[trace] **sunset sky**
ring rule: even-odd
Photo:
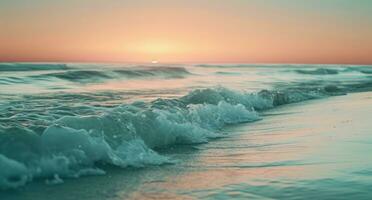
[[[149,62],[154,59],[162,62],[183,63],[187,62],[204,63],[339,63],[372,64],[372,0],[366,0],[62,0],[0,0],[0,61],[91,62]]]

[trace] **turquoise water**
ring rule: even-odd
[[[369,197],[368,153],[368,124],[370,105],[370,96],[343,96],[347,94],[370,91],[372,87],[372,67],[366,66],[306,65],[169,65],[55,64],[34,64],[1,63],[0,68],[0,145],[0,194],[7,198],[20,198],[37,199],[50,198],[43,190],[59,194],[79,188],[69,199],[172,198],[276,198],[283,199]],[[97,196],[91,193],[101,187],[104,192]],[[337,120],[341,120],[343,128],[337,128]],[[359,108],[354,102],[361,102]],[[357,131],[357,135],[349,133]]]

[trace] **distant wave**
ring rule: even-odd
[[[72,71],[67,71],[51,73],[44,74],[31,76],[33,78],[39,79],[48,80],[48,78],[53,77],[70,81],[75,82],[95,82],[99,81],[103,79],[108,79],[112,78],[111,76],[103,71],[83,70],[76,70]]]
[[[156,66],[158,67],[144,67],[128,68],[117,70],[112,71],[114,72],[123,75],[129,78],[140,77],[144,77],[161,76],[167,78],[182,78],[186,75],[190,75],[191,73],[184,68],[182,67],[160,67]]]
[[[67,70],[58,72],[46,73],[36,75],[32,75],[28,77],[32,79],[48,81],[52,81],[54,80],[49,78],[56,78],[73,82],[84,83],[89,83],[102,82],[107,81],[113,79],[130,79],[153,78],[159,78],[172,79],[183,78],[192,74],[184,68],[180,67],[163,67],[141,68],[136,68],[131,68],[110,69],[98,70],[76,70],[78,69],[71,70]],[[10,77],[0,78],[0,84],[6,84],[17,83],[17,81]],[[25,79],[22,81],[26,81]]]
[[[65,64],[45,64],[27,63],[0,63],[0,71],[6,72],[9,71],[9,72],[16,71],[35,71],[54,70],[63,70],[72,69]]]
[[[367,69],[363,70],[360,70],[361,73],[368,74],[372,74],[372,69]]]
[[[344,65],[333,65],[329,64],[325,65],[319,64],[202,64],[198,65],[194,65],[197,67],[208,68],[250,68],[248,67],[257,68],[271,68],[286,69],[285,72],[293,71],[299,74],[312,75],[335,75],[344,72],[358,71],[358,72],[366,74],[372,74],[372,66],[368,65],[352,65],[348,66]]]
[[[346,72],[355,71],[365,74],[372,74],[372,66],[356,66],[352,67],[349,67],[345,69]]]
[[[313,64],[198,64],[200,65],[195,65],[196,67],[211,68],[247,68],[251,67],[258,68],[306,68],[312,68],[317,67],[321,68],[328,67],[339,67],[339,65],[331,65]]]
[[[216,72],[217,75],[230,76],[236,76],[241,74],[237,72],[227,72],[220,71]]]
[[[253,66],[255,65],[250,65],[242,64],[244,65],[234,64],[227,64],[223,65],[213,64],[199,64],[201,65],[196,65],[197,67],[210,68],[233,68],[246,67]]]
[[[349,72],[359,72],[365,74],[372,74],[372,67],[370,66],[352,66],[348,67],[339,69],[331,68],[326,68],[308,69],[295,69],[294,71],[300,74],[311,75],[336,75],[340,73]]]
[[[339,73],[339,70],[335,69],[321,68],[316,68],[318,69],[310,70],[306,70],[298,69],[294,71],[298,73],[300,74],[315,75],[334,75]]]
[[[125,79],[148,78],[183,78],[187,75],[191,74],[185,68],[165,67],[160,68],[130,68],[110,70],[106,69],[104,70],[75,70],[59,72],[43,74],[39,75],[33,76],[33,78],[41,79],[45,79],[49,77],[53,77],[70,81],[75,82],[99,82],[104,81],[108,79]]]
[[[25,63],[0,63],[0,72],[44,71],[54,71],[52,72],[40,72],[39,74],[27,75],[21,78],[14,74],[10,76],[4,76],[0,77],[0,84],[5,84],[30,83],[34,80],[56,81],[50,78],[56,78],[73,82],[82,83],[88,83],[103,82],[112,79],[123,79],[158,78],[172,79],[183,78],[192,74],[183,67],[146,66],[124,67],[116,67],[100,69],[85,69],[81,67],[73,65],[74,67],[63,64],[47,64]]]
[[[8,85],[12,84],[25,83],[25,80],[19,77],[9,76],[11,77],[6,77],[0,78],[0,84]]]

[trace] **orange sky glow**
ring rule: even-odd
[[[371,1],[361,0],[351,1],[341,0],[336,4],[331,1],[281,0],[283,1],[239,0],[223,1],[191,0],[187,1],[153,0],[124,1],[110,0],[55,1],[31,0],[26,2],[5,0],[0,3],[0,61],[5,62],[15,61],[60,62],[150,62],[154,60],[173,63],[321,63],[372,64],[372,14],[368,10],[372,5]]]

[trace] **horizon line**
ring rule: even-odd
[[[233,62],[221,62],[215,61],[205,62],[207,61],[200,62],[196,61],[182,62],[163,62],[159,61],[159,62],[155,64],[150,62],[138,61],[111,61],[99,60],[95,61],[73,60],[42,60],[38,61],[32,60],[0,60],[0,63],[53,63],[82,64],[136,64],[147,64],[154,65],[171,64],[175,65],[190,64],[194,65],[203,64],[208,64],[215,65],[213,64],[226,65],[358,65],[367,66],[372,65],[372,63],[365,63],[339,62],[341,63],[333,62],[320,63],[318,62],[302,62],[304,63],[296,62],[237,62],[239,61]]]

